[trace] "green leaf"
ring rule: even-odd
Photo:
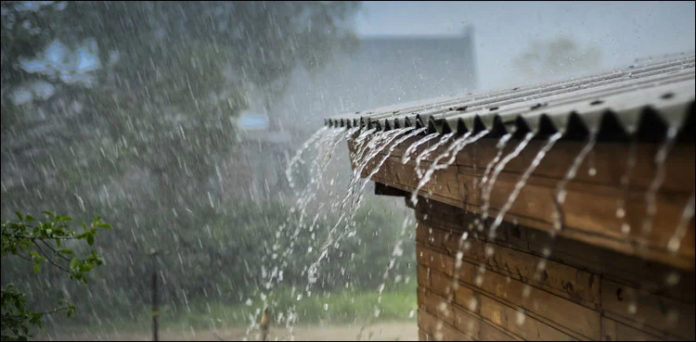
[[[74,251],[70,249],[66,249],[68,248],[64,249],[60,249],[59,252],[63,254],[74,254]]]
[[[77,269],[77,268],[80,263],[80,262],[79,258],[75,257],[70,262],[70,268],[73,269]]]

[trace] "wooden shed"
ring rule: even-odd
[[[680,56],[568,81],[476,95],[417,106],[343,115],[328,119],[325,125],[350,129],[348,143],[352,166],[375,182],[375,193],[404,197],[417,216],[418,327],[420,340],[651,340],[694,339],[694,139],[696,132],[694,109],[694,56]]]

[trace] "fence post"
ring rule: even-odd
[[[152,303],[152,319],[153,337],[153,341],[158,341],[158,317],[159,313],[158,308],[157,278],[157,270],[156,263],[157,265],[156,252],[155,248],[151,249],[149,254],[152,256],[151,264],[152,263],[151,287]]]

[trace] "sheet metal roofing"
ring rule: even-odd
[[[365,127],[386,130],[407,127],[427,127],[429,132],[462,134],[471,131],[475,133],[488,130],[491,137],[512,133],[518,138],[532,131],[536,138],[543,138],[560,131],[565,139],[585,139],[592,132],[597,133],[597,140],[622,141],[633,139],[644,141],[656,141],[664,139],[670,129],[677,130],[679,140],[693,140],[696,133],[696,124],[694,116],[695,80],[694,55],[690,54],[650,62],[596,75],[547,84],[516,88],[443,100],[434,100],[414,105],[391,106],[370,111],[345,114],[325,119],[325,125],[333,127]]]

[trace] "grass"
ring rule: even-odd
[[[383,321],[394,321],[413,320],[417,309],[416,288],[415,281],[408,284],[402,284],[382,294],[381,303],[378,304],[378,291],[340,291],[331,293],[313,294],[309,297],[303,296],[298,300],[297,294],[288,289],[282,289],[271,294],[268,299],[270,306],[272,318],[276,320],[281,317],[286,317],[290,309],[297,315],[297,325],[321,324],[362,324]],[[190,301],[189,306],[179,307],[177,311],[168,306],[162,306],[159,315],[160,330],[165,331],[210,330],[249,326],[251,321],[258,322],[263,305],[261,298],[257,296],[248,304],[229,304],[221,302],[198,300]],[[91,326],[71,326],[62,324],[43,332],[60,335],[65,332],[74,333],[85,331],[92,333],[105,333],[149,331],[152,319],[149,308],[145,308],[133,319],[112,317],[109,322]]]
[[[309,297],[303,296],[298,301],[298,296],[289,290],[278,291],[269,295],[271,314],[275,320],[281,315],[286,316],[290,309],[296,314],[300,324],[332,323],[332,324],[392,320],[407,320],[413,317],[411,312],[417,309],[415,284],[408,284],[382,294],[381,303],[378,304],[379,294],[375,291],[344,291],[321,294],[315,294]],[[222,303],[196,302],[191,304],[188,309],[163,313],[162,320],[163,328],[190,327],[197,329],[212,329],[217,327],[235,325],[233,326],[247,325],[252,321],[258,321],[258,313],[262,310],[263,304],[261,298],[255,298],[250,305],[229,305]]]

